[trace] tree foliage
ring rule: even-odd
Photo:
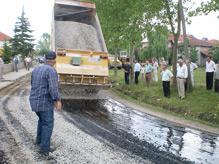
[[[5,41],[3,45],[3,60],[5,64],[10,63],[12,55],[11,47],[9,45],[7,41]]]
[[[201,13],[202,15],[202,13],[207,14],[211,12],[214,12],[219,11],[219,0],[211,0],[207,2],[202,2],[200,6],[200,7],[197,8],[195,13],[197,14]]]
[[[50,35],[47,33],[43,33],[39,41],[38,40],[38,44],[36,46],[36,54],[38,55],[42,55],[47,54],[50,50]]]
[[[152,57],[156,57],[158,60],[158,58],[163,57],[168,58],[170,53],[169,52],[168,43],[168,39],[167,35],[162,34],[158,32],[150,32],[149,34],[148,32],[148,37],[149,45],[148,50],[151,55],[151,59]]]
[[[19,54],[21,54],[22,58],[25,58],[29,53],[33,51],[34,44],[33,43],[34,40],[32,35],[30,34],[34,31],[30,30],[30,24],[28,20],[25,16],[24,10],[23,9],[21,16],[20,15],[17,19],[19,20],[15,23],[14,34],[14,36],[12,40],[12,50],[13,56]]]
[[[101,23],[102,28],[105,38],[107,45],[110,49],[114,49],[119,47],[126,48],[130,47],[130,45],[135,46],[139,46],[142,39],[142,34],[146,34],[149,29],[150,31],[152,27],[152,20],[156,14],[161,8],[162,0],[154,0],[153,2],[149,0],[135,0],[137,1],[129,0],[119,0],[121,1],[113,0],[93,0],[96,4],[98,13]],[[153,25],[159,24],[155,21]]]
[[[211,48],[210,51],[212,55],[215,62],[218,63],[219,61],[219,46],[218,46]]]
[[[195,47],[191,47],[190,50],[190,55],[191,61],[195,63],[196,61],[197,63],[198,58],[197,53],[198,55],[198,51]]]

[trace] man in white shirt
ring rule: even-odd
[[[188,71],[187,67],[184,63],[182,59],[179,59],[178,62],[177,73],[176,78],[177,76],[177,85],[179,98],[184,99],[185,97],[185,84],[186,80],[188,77]]]
[[[136,60],[135,63],[134,67],[135,79],[135,84],[138,84],[138,78],[141,70],[141,66]]]
[[[161,75],[163,90],[164,96],[169,98],[170,96],[170,82],[173,76],[172,72],[171,71],[167,69],[167,64],[163,64]]]
[[[25,59],[26,69],[29,71],[31,64],[31,59],[28,55]]]
[[[188,58],[187,63],[190,65],[190,69],[191,81],[192,86],[194,87],[195,83],[194,82],[194,69],[195,71],[198,67],[196,63],[191,62],[190,58],[189,60]]]
[[[214,61],[212,61],[212,57],[208,57],[206,63],[206,88],[207,90],[211,90],[213,87],[213,80],[215,69],[216,71],[216,66]]]

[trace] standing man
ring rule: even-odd
[[[140,66],[139,62],[136,61],[134,66],[135,80],[135,84],[138,84],[138,79],[141,69],[141,64]]]
[[[25,59],[26,70],[27,69],[29,71],[31,64],[31,59],[28,55]]]
[[[145,72],[146,86],[149,87],[151,79],[153,68],[151,64],[150,64],[148,60],[147,59],[145,66]]]
[[[214,61],[213,62],[212,57],[208,57],[206,63],[206,88],[207,90],[211,90],[213,87],[213,82],[214,72],[216,68]]]
[[[215,78],[215,92],[218,92],[219,94],[219,61],[217,65],[216,64]]]
[[[0,57],[0,81],[3,80],[3,72],[4,62],[1,56]]]
[[[61,111],[61,107],[62,107],[60,96],[58,90],[58,75],[56,71],[53,66],[55,65],[56,61],[56,56],[55,52],[51,51],[46,56],[46,62],[45,64],[38,67],[33,70],[31,78],[31,89],[30,96],[29,98],[31,107],[33,112],[35,112],[39,119],[38,122],[37,133],[36,142],[40,147],[40,153],[47,155],[49,155],[49,152],[55,151],[50,147],[51,137],[52,133],[54,124],[54,107],[55,107],[57,111]]]
[[[177,84],[178,94],[180,99],[184,99],[185,97],[185,86],[186,80],[188,77],[188,71],[187,67],[184,63],[182,59],[179,59],[178,62],[177,73],[176,78],[177,76]]]
[[[171,71],[167,69],[167,64],[163,64],[161,75],[163,90],[164,96],[169,98],[170,96],[170,82],[173,76],[172,72]]]
[[[153,80],[154,82],[158,82],[158,68],[159,66],[156,58],[154,58],[152,59],[153,69]],[[166,67],[166,63],[162,63],[165,64]]]
[[[124,65],[123,67],[124,71],[125,80],[125,84],[129,85],[127,84],[129,84],[129,80],[131,69],[132,69],[130,63],[127,61]]]
[[[13,63],[14,71],[18,72],[18,63],[19,61],[17,56],[14,56],[13,61]]]
[[[195,71],[198,67],[196,63],[191,62],[191,60],[189,59],[186,61],[187,63],[190,67],[191,83],[193,87],[195,86],[194,79],[194,69]]]

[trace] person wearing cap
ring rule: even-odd
[[[47,155],[50,154],[48,153],[55,150],[51,147],[50,148],[51,137],[53,129],[54,123],[54,107],[57,111],[61,111],[62,106],[61,101],[60,95],[58,89],[58,75],[56,71],[53,66],[55,65],[56,61],[56,56],[55,52],[51,51],[45,56],[46,60],[46,63],[35,68],[32,73],[31,78],[31,88],[29,100],[33,112],[35,112],[38,117],[37,135],[36,139],[36,143],[40,148],[40,153]]]
[[[188,77],[188,71],[187,67],[184,63],[182,59],[179,59],[178,61],[177,72],[177,76],[176,74],[177,80],[177,84],[178,94],[180,99],[184,99],[185,97],[185,86],[186,80]]]

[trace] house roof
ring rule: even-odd
[[[219,40],[214,39],[207,41],[209,42],[215,46],[219,46]]]
[[[11,39],[11,37],[1,32],[0,33],[0,41],[7,41]]]
[[[209,48],[200,48],[200,53],[205,56],[208,57],[212,56],[209,54]]]
[[[209,42],[206,38],[204,39],[199,39],[195,37],[192,35],[187,35],[187,37],[189,41],[189,45],[193,46],[206,47],[211,47],[215,45],[210,41]],[[185,42],[184,41],[184,39],[182,35],[179,37],[179,38],[178,42],[181,43]],[[168,39],[170,40],[168,41],[173,41],[174,39],[173,40],[173,35],[170,35]]]

